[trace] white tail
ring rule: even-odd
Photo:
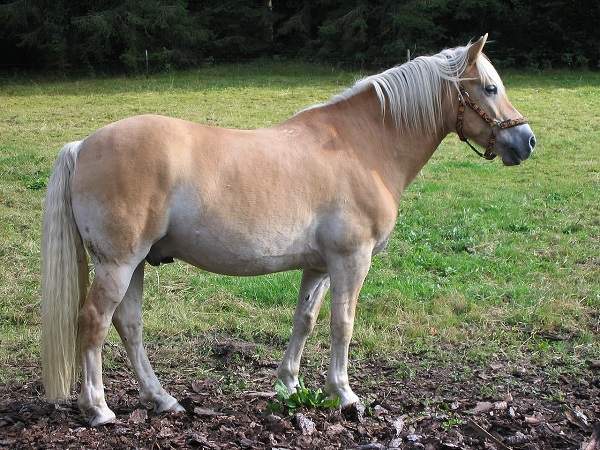
[[[77,335],[79,309],[86,295],[88,276],[87,259],[79,231],[74,220],[71,201],[70,182],[81,142],[73,142],[64,146],[59,154],[50,180],[44,205],[42,248],[42,291],[41,310],[42,332],[41,343],[42,377],[47,399],[53,401],[61,400],[68,397],[78,368],[77,355]]]

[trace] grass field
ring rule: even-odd
[[[401,204],[398,223],[387,251],[375,259],[359,302],[352,352],[352,359],[416,353],[438,365],[450,358],[480,363],[500,355],[504,358],[531,357],[555,371],[576,371],[587,359],[600,355],[600,211],[598,207],[600,178],[600,73],[576,72],[521,74],[510,72],[503,75],[512,101],[530,120],[539,142],[535,155],[522,166],[510,168],[480,160],[454,136],[449,136],[407,192]],[[39,262],[41,207],[46,182],[58,150],[65,142],[83,138],[108,122],[140,113],[158,113],[225,127],[254,128],[278,123],[306,105],[324,100],[352,83],[360,74],[315,66],[272,63],[222,66],[136,78],[73,79],[3,78],[0,89],[0,383],[21,379],[37,365],[39,330]],[[233,278],[208,274],[179,262],[146,270],[145,333],[159,369],[179,360],[188,370],[202,373],[202,366],[192,362],[208,336],[229,335],[258,343],[260,349],[278,358],[289,336],[300,275],[294,272],[254,278]],[[328,344],[328,305],[324,306],[306,354],[314,361],[325,361]],[[117,342],[116,333],[111,332],[110,342]]]

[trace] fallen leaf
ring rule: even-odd
[[[315,431],[315,423],[310,419],[303,414],[297,413],[294,417],[294,421],[296,425],[303,435],[312,435]]]
[[[515,434],[515,435],[507,437],[505,442],[509,445],[521,445],[530,441],[532,439],[528,436],[518,430]]]
[[[241,438],[240,441],[240,445],[243,447],[248,448],[253,447],[254,443],[255,442],[247,438]]]
[[[327,428],[326,433],[332,435],[339,434],[345,432],[346,430],[344,426],[340,424],[333,424]]]
[[[377,418],[386,414],[388,414],[388,410],[383,407],[380,405],[376,405],[373,409],[373,415]]]
[[[493,409],[498,411],[499,410],[506,410],[508,407],[508,405],[506,401],[498,401],[493,404]]]
[[[189,435],[188,434],[186,441],[188,445],[197,446],[201,446],[204,448],[214,448],[214,447],[209,441],[206,435],[197,433],[193,433]]]
[[[148,414],[146,409],[136,409],[129,415],[128,422],[138,424],[146,421]]]
[[[588,418],[583,412],[579,406],[576,406],[574,410],[573,411],[577,418],[578,418],[587,426],[589,425]]]
[[[380,443],[376,442],[360,445],[357,448],[357,450],[382,450],[387,449],[385,448],[387,447]]]
[[[391,423],[394,428],[396,436],[397,437],[400,435],[404,428],[405,423],[404,418],[404,417],[400,416],[402,417],[398,417]]]
[[[469,412],[474,415],[480,414],[483,414],[493,410],[494,408],[494,404],[490,402],[485,401],[483,402],[478,402],[474,408]]]
[[[422,436],[417,434],[410,434],[406,436],[406,438],[409,442],[413,442],[413,443],[417,442],[422,439]]]
[[[165,438],[173,436],[173,429],[170,427],[162,427],[159,433],[158,432],[158,437]]]
[[[219,416],[224,415],[224,414],[208,408],[196,407],[195,407],[193,411],[195,415],[202,416]]]
[[[273,391],[259,392],[261,391],[250,391],[243,394],[248,397],[265,398],[271,398],[275,397],[276,393]]]
[[[565,416],[570,423],[586,431],[588,427],[588,420],[586,416],[579,410],[565,410]]]
[[[392,439],[388,444],[388,448],[392,449],[401,448],[402,446],[403,441],[402,438],[397,438],[399,437]]]

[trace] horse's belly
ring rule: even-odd
[[[208,271],[221,274],[242,276],[247,275],[259,275],[281,271],[301,268],[321,266],[321,259],[319,253],[301,245],[286,245],[276,240],[268,243],[252,239],[245,239],[223,232],[216,236],[208,230],[197,229],[191,234],[170,234],[163,240],[158,242],[151,252],[159,254],[161,258],[176,258]]]
[[[222,216],[216,212],[210,214],[201,210],[197,203],[189,202],[184,209],[175,207],[172,211],[170,223],[166,236],[153,245],[148,258],[156,262],[176,258],[208,271],[228,275],[258,275],[306,267],[316,268],[324,266],[322,259],[315,242],[312,220],[290,221],[278,221],[265,212],[257,218],[249,220],[244,216],[230,213]]]

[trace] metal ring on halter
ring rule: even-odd
[[[459,93],[458,98],[459,102],[456,125],[456,130],[460,140],[467,143],[472,150],[480,156],[488,160],[493,160],[497,155],[494,150],[496,142],[495,128],[504,129],[511,128],[519,125],[528,123],[528,120],[523,116],[513,119],[508,119],[503,121],[493,118],[488,114],[477,104],[471,100],[468,93],[462,84],[459,84]],[[468,140],[464,134],[464,118],[465,106],[469,106],[474,111],[491,127],[491,134],[483,154],[473,146]]]

